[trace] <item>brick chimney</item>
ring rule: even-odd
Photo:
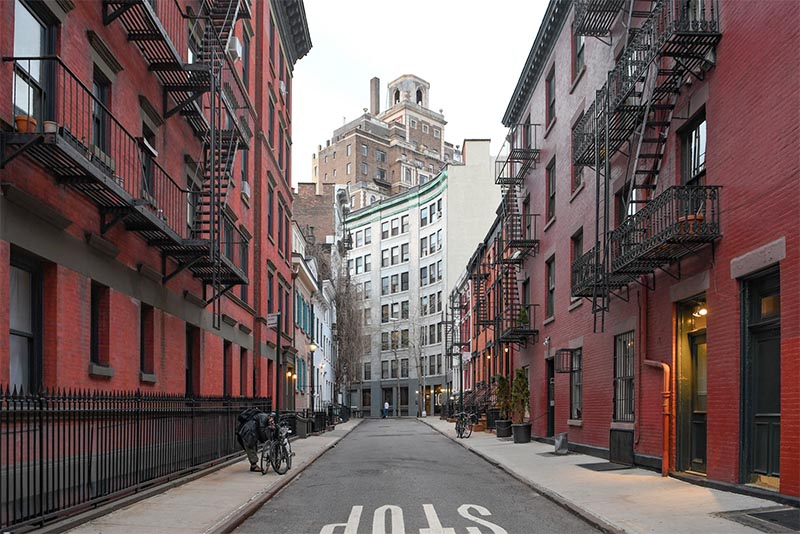
[[[380,106],[379,102],[380,92],[380,81],[378,77],[373,77],[370,81],[370,112],[373,116],[377,116],[380,112]]]

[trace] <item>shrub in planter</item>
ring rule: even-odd
[[[529,386],[526,374],[524,369],[518,368],[515,373],[512,389],[512,431],[515,443],[526,443],[530,441],[531,435],[531,422],[524,423],[525,414],[529,406],[530,398]]]
[[[508,378],[503,375],[497,374],[495,378],[497,386],[496,393],[497,406],[499,410],[499,417],[496,421],[496,434],[498,438],[511,436],[511,390]]]

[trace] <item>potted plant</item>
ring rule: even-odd
[[[525,415],[529,406],[530,396],[528,380],[524,369],[518,368],[515,373],[512,389],[512,432],[514,439],[514,443],[526,443],[530,442],[531,436],[531,422],[524,422]]]
[[[37,120],[33,116],[27,115],[15,115],[15,122],[18,133],[31,133],[35,132],[37,124]]]
[[[511,388],[507,377],[499,374],[495,377],[497,386],[496,393],[497,405],[500,412],[499,418],[495,421],[496,427],[496,436],[499,438],[511,437],[511,415],[512,407]]]
[[[520,327],[525,327],[529,325],[529,317],[528,312],[526,307],[521,307],[518,316],[518,323]]]

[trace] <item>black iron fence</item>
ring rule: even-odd
[[[235,437],[236,415],[246,408],[254,406],[264,411],[271,411],[270,398],[187,398],[183,396],[134,392],[98,392],[62,390],[31,394],[0,388],[0,528],[7,529],[41,525],[148,487],[159,484],[240,454],[242,450]]]

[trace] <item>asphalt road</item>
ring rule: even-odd
[[[325,454],[237,529],[239,533],[335,534],[386,533],[452,534],[503,533],[572,533],[597,532],[594,528],[416,419],[369,419],[358,426],[333,449]]]

